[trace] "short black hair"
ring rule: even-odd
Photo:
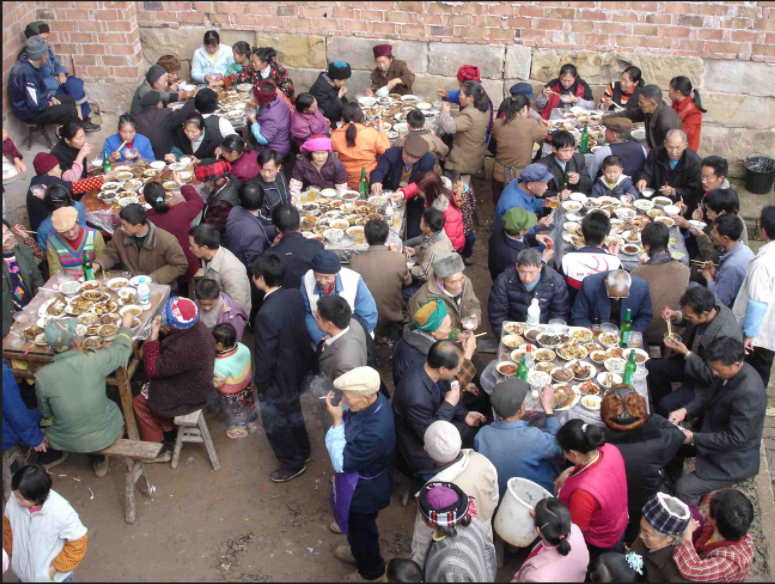
[[[450,370],[455,369],[459,365],[463,355],[462,349],[454,342],[447,340],[442,340],[434,343],[429,350],[427,358],[427,364],[433,369],[439,369],[443,367]]]
[[[194,104],[197,111],[201,114],[209,114],[214,112],[218,107],[218,96],[211,88],[203,88],[198,91],[194,99]]]
[[[215,250],[219,249],[221,241],[220,232],[212,225],[203,223],[196,226],[189,230],[189,235],[193,237],[197,246],[205,246],[211,250]]]
[[[42,506],[48,498],[52,485],[52,480],[50,476],[44,468],[37,464],[27,464],[19,469],[13,476],[11,480],[11,489],[18,492],[24,499],[33,503],[37,506]]]
[[[570,63],[567,63],[562,66],[560,70],[559,77],[569,74],[573,76],[574,78],[578,77],[578,73],[577,69],[575,65]]]
[[[286,233],[298,230],[300,225],[300,216],[298,210],[295,206],[288,204],[283,204],[276,207],[272,212],[272,222],[276,229],[282,233]]]
[[[147,214],[145,208],[138,203],[132,203],[122,208],[119,214],[119,218],[124,220],[132,225],[145,225],[147,222]]]
[[[47,187],[44,196],[43,203],[46,209],[51,213],[60,208],[70,206],[74,206],[71,191],[66,187],[64,183],[56,183]]]
[[[223,138],[221,145],[223,151],[230,153],[236,152],[242,155],[246,150],[246,144],[243,138],[237,134],[231,134]]]
[[[168,212],[170,208],[165,202],[166,196],[166,191],[160,182],[154,180],[147,182],[143,188],[143,195],[147,204],[151,205],[157,213],[164,213]]]
[[[680,307],[691,307],[695,313],[700,314],[713,310],[716,304],[716,299],[714,295],[708,288],[701,286],[695,286],[687,289],[681,297],[679,303]]]
[[[602,163],[602,168],[604,169],[609,167],[616,166],[623,168],[623,163],[620,157],[616,155],[610,155],[605,157]]]
[[[418,109],[414,109],[409,112],[406,117],[406,120],[410,128],[415,129],[419,129],[423,127],[425,123],[425,117],[423,113]]]
[[[775,239],[775,205],[768,206],[765,206],[762,210],[760,220],[760,225],[766,233],[768,238],[771,240]]]
[[[229,323],[223,323],[215,326],[212,330],[212,334],[216,343],[221,343],[226,348],[231,348],[235,346],[237,342],[237,335],[235,327]]]
[[[576,451],[583,454],[586,454],[604,445],[606,441],[605,433],[601,427],[591,424],[587,424],[579,419],[574,419],[565,423],[557,433],[556,440],[561,449],[565,452]]]
[[[705,205],[717,214],[727,213],[732,214],[739,210],[739,200],[736,191],[731,188],[718,188],[708,192],[704,200]]]
[[[714,220],[714,225],[717,232],[720,235],[729,237],[732,241],[739,241],[743,231],[743,220],[737,214],[726,214],[720,215]]]
[[[717,492],[710,501],[710,518],[715,520],[720,534],[728,541],[740,542],[748,532],[755,515],[754,505],[743,493],[733,488],[729,488]]]
[[[650,248],[649,255],[652,256],[656,253],[668,251],[669,242],[669,228],[662,222],[655,221],[646,225],[641,234],[641,242],[644,248],[647,244]]]
[[[610,232],[611,225],[609,217],[600,211],[593,211],[585,216],[581,224],[581,230],[587,246],[600,246]]]
[[[218,298],[221,291],[219,282],[217,280],[210,278],[203,278],[197,282],[195,287],[196,297],[201,300],[212,300]]]
[[[565,130],[556,130],[552,135],[551,143],[552,147],[559,149],[570,146],[575,148],[576,141],[573,135],[569,132]]]
[[[285,268],[281,259],[276,253],[267,250],[256,258],[251,267],[251,271],[255,280],[263,276],[266,286],[271,287],[280,286],[285,277]]]
[[[384,245],[389,235],[389,227],[384,220],[372,219],[367,222],[364,228],[365,237],[369,245]]]
[[[744,361],[745,357],[745,351],[743,343],[737,339],[732,337],[716,337],[707,348],[705,360],[709,363],[716,361],[721,362],[723,365],[728,366]]]
[[[701,166],[705,166],[713,169],[716,177],[724,177],[728,176],[728,163],[726,159],[720,156],[712,155],[704,158],[701,163]]]
[[[296,98],[294,103],[295,107],[298,112],[305,113],[308,108],[314,103],[315,97],[309,93],[306,92],[298,94]]]
[[[460,181],[462,177],[460,171],[453,169],[444,169],[443,176],[449,179],[452,184],[455,184]]]
[[[254,211],[262,208],[265,198],[265,193],[262,187],[255,182],[248,182],[241,185],[238,190],[238,194],[240,202],[243,208],[249,211]]]
[[[136,121],[134,117],[130,114],[125,113],[120,116],[118,120],[118,124],[117,127],[119,132],[124,125],[131,125],[136,131]]]
[[[386,575],[387,582],[410,583],[418,583],[423,582],[423,572],[419,565],[411,559],[399,558],[394,558],[388,561]]]
[[[428,207],[423,211],[422,218],[427,226],[435,233],[439,232],[444,228],[446,220],[444,213],[435,207]]]
[[[611,582],[626,583],[643,582],[647,581],[646,577],[638,574],[635,570],[631,568],[624,554],[619,552],[606,552],[594,559],[589,566],[589,577],[591,582]]]
[[[317,303],[317,312],[321,318],[334,324],[338,329],[343,330],[349,326],[352,318],[352,311],[347,300],[340,296],[335,295],[329,296],[322,296]]]
[[[257,159],[259,167],[262,168],[267,163],[271,160],[279,167],[282,164],[283,158],[276,150],[270,148],[270,149],[265,150],[259,154]]]

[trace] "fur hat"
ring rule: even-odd
[[[435,462],[445,464],[454,461],[458,456],[461,450],[462,444],[462,439],[458,430],[454,425],[447,421],[439,420],[430,425],[426,430],[424,434],[424,441],[425,449],[428,454]]]
[[[614,385],[604,396],[601,406],[601,418],[605,425],[612,430],[621,432],[634,430],[641,427],[648,418],[645,399],[634,391],[631,385]]]
[[[452,253],[443,254],[436,256],[432,262],[432,268],[437,279],[442,279],[464,271],[465,267],[462,257],[457,252],[450,252]]]

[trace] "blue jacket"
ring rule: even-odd
[[[261,219],[240,206],[232,208],[227,219],[225,229],[225,246],[249,269],[254,259],[270,246],[276,234],[276,230],[273,226],[265,224]]]
[[[747,267],[755,256],[751,249],[742,242],[738,242],[736,246],[719,258],[718,263],[718,270],[714,281],[708,281],[708,289],[712,291],[717,300],[723,303],[730,308],[735,300],[746,275]]]
[[[595,180],[591,189],[591,193],[592,197],[609,196],[617,198],[623,195],[631,195],[634,201],[640,197],[638,190],[635,187],[631,178],[622,174],[620,179],[613,189],[610,189],[603,176]]]
[[[571,325],[591,328],[593,319],[597,318],[599,323],[605,323],[610,322],[610,300],[607,295],[605,287],[605,280],[609,272],[602,272],[584,278],[581,288],[577,295],[572,309],[571,320]],[[620,322],[624,322],[627,308],[632,309],[633,330],[645,333],[651,322],[653,315],[648,283],[638,276],[631,275],[632,282],[628,297],[621,302]]]
[[[382,184],[384,190],[394,190],[398,189],[403,169],[402,147],[392,147],[387,149],[380,159],[376,168],[371,172],[370,179],[370,185],[377,183]],[[409,183],[413,183],[419,174],[433,169],[436,163],[436,158],[432,153],[426,152],[420,160],[414,164],[409,179]]]
[[[49,43],[48,48],[48,60],[41,68],[42,73],[46,87],[55,94],[58,90],[60,85],[56,77],[60,73],[68,73],[67,69],[59,63],[54,53],[52,46]],[[26,51],[22,51],[19,58],[27,58],[27,54]]]
[[[41,250],[46,251],[48,238],[52,233],[55,233],[52,222],[51,215],[50,213],[41,223],[38,229],[38,246]],[[84,204],[78,201],[74,201],[74,206],[78,211],[78,222],[81,227],[86,227],[85,210]]]
[[[20,391],[14,376],[3,360],[3,447],[4,451],[21,442],[33,447],[37,446],[43,441],[44,436],[38,426],[42,416],[38,411],[28,409],[21,398]]]
[[[194,81],[198,83],[204,83],[204,75],[213,75],[218,73],[225,74],[226,69],[234,63],[232,47],[221,43],[219,47],[219,52],[216,58],[214,66],[203,44],[195,51],[191,66],[191,76]]]
[[[562,276],[548,265],[544,265],[540,275],[540,281],[532,293],[528,292],[517,273],[516,266],[512,265],[503,272],[495,281],[492,288],[488,304],[488,314],[493,333],[499,338],[505,321],[526,322],[528,309],[533,298],[537,298],[539,302],[541,323],[548,323],[551,318],[559,318],[567,322],[571,310],[570,299],[567,285]]]
[[[42,71],[34,67],[24,54],[14,65],[10,73],[8,83],[8,93],[13,113],[19,120],[27,120],[44,112],[49,107],[48,100],[56,93],[46,88]]]
[[[555,438],[560,428],[560,422],[553,416],[546,416],[546,426],[545,430],[530,426],[523,420],[508,422],[501,421],[493,423],[480,429],[475,438],[474,443],[475,450],[489,459],[497,470],[501,501],[506,492],[508,480],[515,477],[522,478],[535,482],[550,492],[554,492],[554,481],[560,473],[553,459],[562,452]]]
[[[515,179],[507,185],[502,194],[496,208],[496,227],[500,225],[502,216],[509,210],[515,207],[521,207],[530,212],[534,213],[540,218],[542,214],[542,200],[535,197],[521,189],[519,179]],[[535,225],[527,234],[535,234],[536,230]]]
[[[156,160],[152,146],[148,138],[138,133],[136,133],[133,143],[133,148],[139,152],[141,158],[152,162]],[[101,159],[106,151],[109,157],[120,147],[123,141],[119,134],[117,133],[108,137],[105,141],[102,152],[99,154]],[[127,162],[128,160],[124,155],[123,151],[126,147],[120,153],[119,162]]]

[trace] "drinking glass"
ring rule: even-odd
[[[557,209],[558,205],[558,200],[556,199],[550,199],[549,202],[549,207],[552,209]]]
[[[465,330],[472,330],[476,328],[476,319],[470,316],[469,316],[462,318],[461,322]]]
[[[599,324],[594,324],[592,328],[593,336],[594,339],[597,340],[602,332],[602,326]]]
[[[393,226],[397,228],[400,227],[401,222],[401,218],[400,215],[396,214],[394,214],[393,219]]]
[[[309,189],[308,194],[309,202],[313,203],[316,202],[317,189]]]
[[[664,333],[664,338],[667,339],[669,338],[675,342],[681,342],[682,340],[681,336],[675,333]]]
[[[631,331],[628,341],[628,348],[642,348],[643,344],[643,337],[642,332],[636,331]]]
[[[357,245],[364,245],[365,241],[364,231],[363,233],[362,231],[357,233],[356,238]]]

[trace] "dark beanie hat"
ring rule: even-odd
[[[140,104],[142,108],[149,107],[155,107],[161,100],[161,95],[157,90],[153,90],[144,94],[140,99]]]
[[[24,31],[25,37],[28,39],[33,36],[50,32],[49,25],[45,21],[40,20],[34,21],[27,25]]]
[[[341,263],[339,257],[334,252],[326,250],[319,250],[313,257],[311,263],[311,267],[314,272],[326,274],[338,274],[341,270]]]
[[[351,69],[349,64],[343,61],[335,61],[329,64],[327,73],[329,78],[332,80],[339,79],[348,79],[352,76]]]
[[[160,78],[168,72],[160,65],[154,65],[147,71],[146,79],[151,86]]]

